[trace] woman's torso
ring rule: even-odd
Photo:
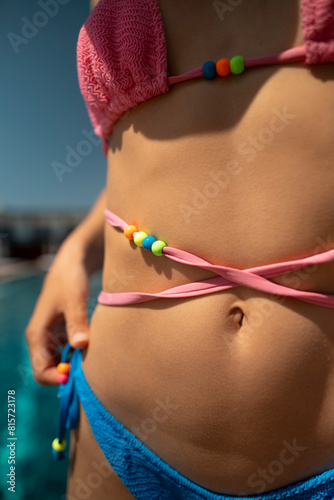
[[[276,488],[334,466],[334,351],[333,346],[334,310],[291,299],[278,298],[240,287],[225,292],[186,300],[159,300],[135,306],[113,307],[98,305],[92,318],[90,345],[83,365],[88,380],[107,409],[163,459],[191,479],[212,490],[231,494],[252,493]],[[243,75],[209,81],[202,79],[176,84],[168,94],[149,100],[126,113],[114,128],[108,155],[107,206],[116,214],[168,243],[218,264],[244,268],[311,255],[334,247],[334,160],[333,139],[334,71],[331,64],[311,68],[298,65],[249,69]],[[221,2],[159,0],[159,4],[165,26],[169,74],[180,74],[207,61],[240,54],[249,57],[273,53],[303,44],[298,1],[241,2],[224,13],[216,11]],[[102,288],[108,292],[157,291],[212,276],[207,271],[182,265],[134,247],[115,229],[106,225],[106,249]],[[274,280],[290,286],[334,294],[334,264],[328,264]],[[282,456],[295,457],[286,464]]]

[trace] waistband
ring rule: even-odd
[[[217,273],[216,277],[171,288],[158,293],[126,292],[109,293],[102,291],[98,297],[98,302],[104,305],[117,306],[140,303],[163,298],[182,298],[193,297],[223,291],[239,286],[244,286],[270,294],[295,298],[310,303],[327,307],[334,308],[334,295],[298,290],[271,282],[269,279],[311,265],[316,265],[329,262],[334,260],[334,249],[304,258],[280,263],[275,263],[243,270],[224,266],[215,265],[191,253],[165,245],[161,251],[163,256],[180,263],[208,270]],[[117,215],[106,209],[105,213],[106,221],[112,226],[120,229],[127,234],[127,238],[132,239],[137,245],[142,247],[144,240],[140,237],[136,238],[136,234],[145,235],[149,239],[157,240],[154,236],[150,236],[127,223]],[[143,247],[143,251],[151,251],[152,243]],[[129,230],[135,229],[132,233],[129,238]]]

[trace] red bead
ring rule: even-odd
[[[138,230],[136,226],[134,225],[130,225],[126,227],[124,231],[124,235],[127,236],[125,237],[131,240],[133,239],[133,236],[132,236],[134,232],[138,232]]]
[[[229,59],[223,58],[222,58],[218,60],[216,64],[216,70],[218,75],[222,77],[224,77],[230,74],[231,70],[230,69],[230,63]]]
[[[57,378],[57,380],[59,384],[63,384],[67,383],[67,382],[69,378],[70,377],[66,374],[60,373],[58,373]]]

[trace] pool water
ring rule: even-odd
[[[0,498],[22,500],[65,500],[68,460],[54,462],[51,452],[51,444],[56,434],[59,401],[56,387],[43,387],[37,384],[33,378],[24,332],[41,289],[44,274],[27,276],[0,284],[0,351],[1,355],[0,370],[0,405],[1,415],[0,438],[1,442],[0,455]],[[9,470],[8,457],[9,457],[7,419],[8,389],[16,391],[16,459],[15,468],[16,478],[15,493],[8,491]],[[88,303],[88,315],[91,316],[97,302],[97,296],[101,287],[101,275],[96,273],[91,282],[91,294]]]

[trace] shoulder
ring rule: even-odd
[[[98,4],[100,0],[90,0],[90,8],[91,10]]]

